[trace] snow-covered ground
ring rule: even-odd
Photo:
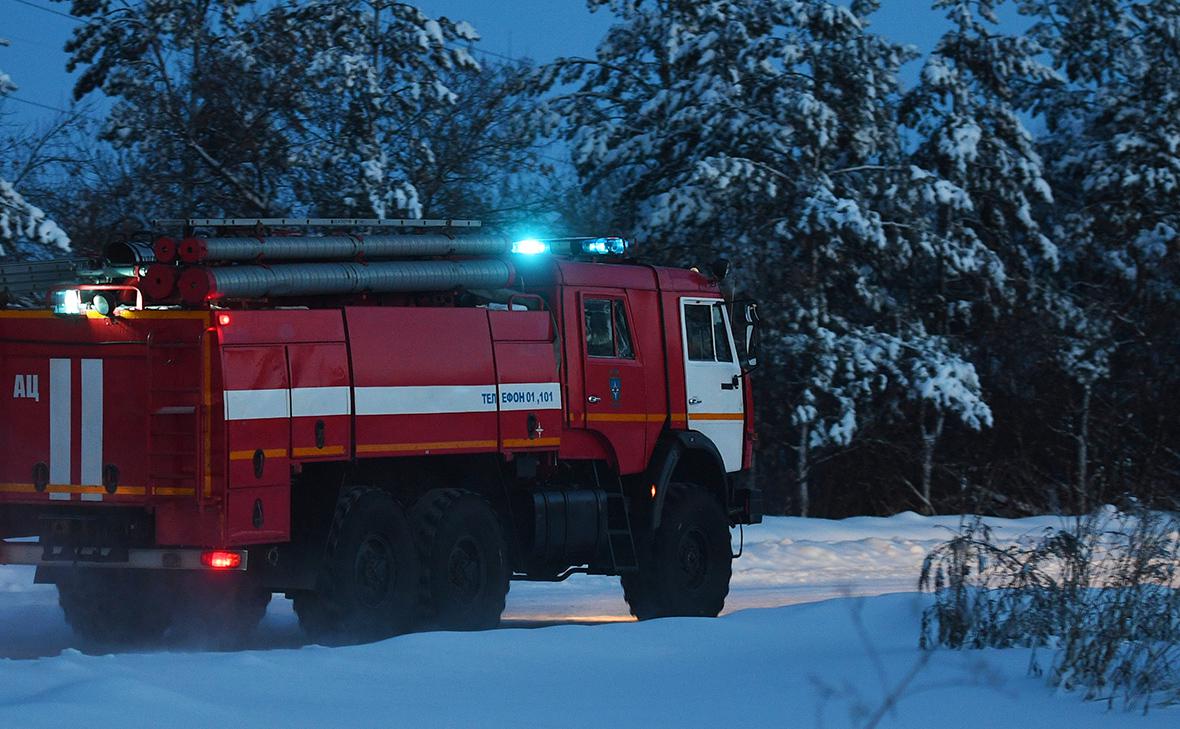
[[[218,654],[176,644],[157,651],[92,657],[79,653],[57,607],[54,588],[34,585],[28,568],[0,567],[0,727],[401,726],[489,727],[719,726],[847,727],[868,725],[887,697],[898,699],[878,725],[897,727],[1052,727],[1164,726],[1180,722],[1180,709],[1157,710],[1145,717],[1118,712],[1071,694],[1056,694],[1040,679],[1028,676],[1028,651],[933,652],[925,657],[917,650],[918,618],[927,598],[913,592],[923,555],[958,525],[958,518],[890,517],[834,521],[774,517],[746,531],[745,555],[736,564],[731,594],[723,618],[631,622],[615,579],[579,576],[563,584],[513,583],[504,629],[476,634],[424,633],[363,646],[328,648],[306,645],[287,600],[276,599],[248,650]],[[1015,539],[1059,523],[1056,519],[988,520],[1001,538]]]

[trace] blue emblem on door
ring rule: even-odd
[[[619,375],[613,374],[609,379],[609,385],[611,396],[613,402],[620,402],[622,384]]]

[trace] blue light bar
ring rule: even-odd
[[[603,237],[586,239],[581,242],[581,249],[583,253],[595,255],[621,255],[625,254],[629,246],[629,242],[623,238],[615,236]]]

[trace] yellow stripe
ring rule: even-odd
[[[498,445],[496,440],[475,440],[473,441],[455,441],[412,443],[375,444],[358,444],[356,449],[358,453],[395,452],[400,452],[424,450],[444,450],[482,448],[494,448]]]
[[[503,439],[503,447],[508,448],[535,447],[556,447],[560,445],[560,438],[554,437],[549,438],[525,439]]]
[[[229,457],[231,461],[250,460],[254,458],[256,450],[238,450],[236,451],[231,451]],[[263,455],[268,458],[279,458],[288,456],[288,451],[284,448],[279,448],[275,449],[263,449]]]
[[[593,422],[663,422],[668,416],[662,413],[588,413],[586,421]]]
[[[56,316],[52,311],[46,310],[25,310],[21,311],[0,311],[0,319],[36,319],[53,318]]]
[[[85,486],[63,485],[49,485],[45,491],[49,493],[70,493],[101,494],[106,493],[106,489],[101,486]]]
[[[191,496],[195,495],[195,489],[191,488],[167,487],[157,487],[152,488],[155,496]]]
[[[299,447],[292,450],[292,457],[304,457],[324,455],[336,456],[345,454],[345,447],[341,445],[334,445],[332,446],[326,446],[322,448],[310,447]]]
[[[728,421],[744,421],[744,413],[689,413],[689,420]]]
[[[96,494],[109,495],[104,486],[86,486],[53,484],[46,487],[45,493]],[[7,493],[38,493],[34,485],[25,483],[0,483],[0,492]],[[141,496],[146,494],[147,490],[143,487],[119,486],[114,495],[135,496]]]

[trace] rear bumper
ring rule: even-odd
[[[202,555],[209,550],[195,549],[146,549],[134,548],[126,550],[126,559],[112,560],[103,558],[103,554],[96,552],[78,554],[75,559],[56,558],[47,554],[43,545],[31,542],[12,542],[0,540],[0,564],[27,565],[50,568],[102,568],[211,571],[246,571],[248,563],[248,553],[245,549],[229,551],[240,556],[240,565],[234,568],[212,568],[202,563]]]

